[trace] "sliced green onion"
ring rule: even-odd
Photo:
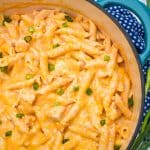
[[[73,20],[70,16],[66,15],[65,18],[68,22],[73,22]]]
[[[100,121],[100,125],[103,126],[106,124],[106,119],[105,121],[104,119]]]
[[[7,137],[12,136],[12,131],[10,130],[6,132],[5,133],[6,138]]]
[[[106,62],[110,61],[110,56],[109,55],[105,55],[104,57],[104,61],[108,61]]]
[[[146,115],[142,124],[141,131],[141,133],[143,133],[146,127],[147,126],[150,119],[150,110],[149,110]]]
[[[9,23],[13,20],[8,16],[4,16],[4,19],[2,25],[5,25],[5,22]]]
[[[145,86],[145,94],[146,96],[150,88],[150,67],[147,72],[147,77],[145,78],[147,78]]]
[[[58,44],[54,44],[53,46],[53,50],[54,49],[60,46],[60,44],[56,43]]]
[[[4,53],[0,52],[0,58],[3,58],[3,54]]]
[[[54,104],[54,106],[60,106],[60,102],[56,101]]]
[[[128,106],[129,108],[133,107],[134,103],[133,96],[131,96],[128,100]]]
[[[33,83],[33,88],[35,91],[39,89],[39,84],[36,82]]]
[[[8,66],[2,66],[4,67],[0,67],[0,71],[4,73],[7,73],[8,69]]]
[[[35,32],[35,28],[32,26],[31,25],[28,29],[28,30],[30,33],[34,33]]]
[[[79,86],[77,85],[75,86],[73,86],[73,91],[79,91]]]
[[[147,2],[147,5],[150,9],[150,0],[145,1]]]
[[[118,144],[114,145],[114,150],[120,150],[121,146],[122,145],[116,145]]]
[[[32,36],[25,36],[24,38],[25,42],[29,43],[32,39]]]
[[[56,93],[61,96],[62,95],[64,94],[64,90],[60,88],[56,90]]]
[[[23,113],[20,113],[16,114],[16,117],[20,119],[21,119],[25,116],[24,115]]]
[[[142,125],[141,129],[137,137],[133,142],[131,146],[130,150],[136,150],[137,149],[141,150],[145,150],[147,149],[142,147],[144,147],[150,142],[146,141],[148,140],[150,133],[149,135],[150,129],[150,122],[149,124],[150,116],[150,110],[149,110],[145,117],[143,122]],[[144,139],[146,140],[143,140]]]
[[[92,95],[93,92],[91,88],[87,88],[86,90],[86,94],[89,96]]]
[[[49,62],[48,67],[49,72],[50,71],[54,71],[55,69],[55,65],[54,64],[50,64]]]
[[[62,142],[62,144],[64,144],[70,140],[68,139],[63,139]]]
[[[66,28],[67,26],[68,28],[68,24],[66,22],[61,25]]]
[[[26,74],[26,77],[25,75],[26,80],[31,80],[29,79],[33,78],[33,75],[31,74]]]

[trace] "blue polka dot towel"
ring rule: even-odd
[[[127,9],[122,6],[118,5],[110,5],[105,8],[105,10],[113,16],[125,30],[129,35],[131,37],[132,41],[136,48],[139,53],[142,53],[144,51],[145,47],[144,34],[144,30],[142,25],[134,14]]]

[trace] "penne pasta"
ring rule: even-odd
[[[53,145],[52,150],[56,150],[61,149],[62,138],[63,138],[61,133],[57,131],[56,132],[55,139],[55,143]]]
[[[108,147],[108,138],[109,140],[108,136],[109,138],[108,126],[104,126],[101,130],[101,132],[99,140],[99,150],[106,150]]]
[[[130,110],[129,110],[127,106],[126,107],[120,96],[116,94],[115,99],[116,104],[120,110],[121,110],[125,117],[128,117],[126,118],[130,119],[132,114]]]
[[[32,85],[35,81],[39,81],[40,76],[39,78],[38,76],[32,79],[31,80],[18,82],[14,84],[10,84],[8,87],[8,85],[4,85],[4,89],[11,90],[18,89],[19,88],[28,87]]]
[[[90,30],[89,34],[90,32],[90,40],[91,40],[95,41],[96,39],[96,31],[97,33],[96,25],[91,21],[89,21],[90,27],[89,31]]]
[[[125,74],[123,78],[124,84],[124,89],[121,95],[126,106],[128,106],[128,102],[130,87],[130,82],[128,76]]]
[[[80,109],[80,105],[76,104],[74,104],[69,111],[64,117],[61,122],[61,123],[65,125],[67,123],[71,120],[76,116]]]
[[[14,10],[11,13],[11,8],[3,14],[0,14],[0,82],[0,150],[113,150],[117,143],[123,150],[130,137],[135,124],[133,118],[134,107],[132,83],[125,68],[125,62],[118,48],[111,39],[103,30],[90,19],[78,13],[66,12],[62,9],[54,7],[49,9],[43,5],[42,7],[38,6],[28,7],[28,5]]]
[[[112,124],[109,129],[109,137],[108,146],[108,150],[110,150],[114,149],[115,142],[115,138],[116,130],[115,124]]]
[[[60,87],[61,87],[71,82],[73,80],[70,78],[58,78],[58,79],[51,83],[50,85],[44,86],[39,90],[35,93],[40,94],[44,94],[51,91],[54,91]]]
[[[48,54],[49,58],[53,58],[64,55],[65,54],[69,52],[74,50],[78,50],[74,45],[70,44],[70,45],[59,47],[54,51],[52,51],[48,52]]]
[[[44,54],[41,54],[40,61],[40,68],[42,76],[42,79],[45,80],[46,80],[46,79],[48,75],[48,56]]]
[[[89,138],[96,141],[98,140],[97,137],[98,133],[94,132],[91,130],[84,127],[79,126],[75,125],[74,126],[70,126],[69,128],[71,131],[76,133],[84,137]]]

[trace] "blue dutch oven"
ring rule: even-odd
[[[27,0],[1,0],[0,7],[0,8],[4,8],[14,3],[14,4],[19,3],[20,5],[23,4],[27,3],[28,6],[33,3],[45,5],[45,7],[50,7],[48,4],[56,5],[59,6],[65,10],[73,13],[75,11],[71,11],[74,10],[78,12],[79,12],[93,20],[97,25],[98,28],[106,33],[112,39],[113,43],[115,43],[119,49],[119,51],[123,57],[125,62],[125,65],[131,80],[133,88],[133,96],[135,101],[134,110],[133,108],[134,114],[134,119],[133,117],[134,122],[132,134],[129,138],[127,144],[122,148],[125,149],[130,149],[131,145],[137,134],[141,123],[143,111],[144,97],[144,77],[142,71],[142,65],[144,65],[150,54],[150,11],[143,4],[136,0],[99,0],[99,4],[92,0],[37,0],[33,0],[35,1]],[[104,7],[108,5],[112,5],[113,4],[117,4],[125,7],[133,12],[141,21],[144,26],[146,46],[144,52],[140,54],[137,53],[135,48],[131,41],[130,37],[126,34],[125,30],[121,27],[117,21],[105,11]]]

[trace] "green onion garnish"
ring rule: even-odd
[[[26,74],[26,77],[25,75],[26,80],[31,80],[29,79],[33,78],[33,75],[31,74]]]
[[[68,24],[66,22],[61,25],[66,28],[67,26],[68,28]]]
[[[108,61],[107,62],[110,60],[110,56],[109,55],[105,55],[104,57],[104,61]]]
[[[60,44],[56,43],[58,44],[54,44],[53,46],[53,50],[54,49],[60,46]]]
[[[79,91],[79,86],[77,85],[75,86],[73,86],[73,91]]]
[[[64,144],[70,140],[68,139],[63,139],[62,142],[62,144]]]
[[[54,71],[55,69],[55,65],[54,64],[50,64],[49,62],[48,67],[49,72],[50,71]]]
[[[5,136],[8,137],[12,135],[12,131],[10,130],[6,132],[5,131]]]
[[[4,16],[4,19],[2,25],[5,25],[5,22],[9,23],[13,20],[8,16]]]
[[[120,150],[121,146],[122,145],[114,145],[114,150]]]
[[[100,121],[100,125],[103,126],[106,124],[106,119],[105,121],[104,119]]]
[[[29,32],[33,34],[35,32],[35,28],[32,26],[31,25],[28,29]]]
[[[133,107],[134,103],[133,96],[131,96],[128,100],[128,106],[129,108]]]
[[[4,73],[7,73],[8,69],[8,66],[2,66],[4,67],[0,67],[0,71]]]
[[[0,58],[3,58],[3,54],[4,53],[0,52]]]
[[[60,102],[56,101],[54,104],[54,106],[60,106]]]
[[[39,88],[39,84],[36,82],[33,83],[33,88],[34,90],[38,90]]]
[[[92,95],[93,92],[91,88],[87,88],[86,90],[86,94],[89,96]]]
[[[24,114],[23,113],[19,113],[15,115],[17,116],[16,117],[20,119],[22,119],[23,116],[24,118]]]
[[[56,93],[61,96],[62,95],[64,94],[64,90],[60,88],[56,90]]]
[[[65,18],[68,22],[73,22],[73,20],[70,16],[66,15]]]
[[[25,42],[29,43],[32,39],[32,37],[30,36],[25,36],[24,38]]]

